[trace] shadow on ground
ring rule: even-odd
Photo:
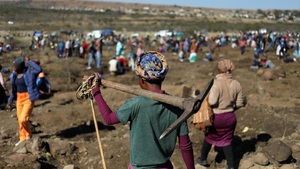
[[[238,136],[234,136],[234,138],[232,143],[234,152],[235,164],[237,166],[239,166],[241,160],[245,154],[256,151],[256,147],[257,143],[263,144],[267,144],[268,141],[272,138],[271,135],[270,135],[266,133],[262,133],[262,134],[257,135],[257,138],[254,138],[243,140]],[[220,163],[224,160],[226,159],[221,147],[219,147],[215,146],[214,149],[217,153],[215,160],[216,163]]]
[[[91,133],[95,132],[95,127],[93,122],[92,121],[89,125],[85,124],[83,124],[70,128],[57,132],[55,135],[62,138],[72,138],[77,136],[78,135]],[[98,122],[97,121],[98,129],[101,130],[115,130],[115,127],[113,126],[109,126],[102,124],[104,123]]]

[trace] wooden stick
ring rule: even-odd
[[[155,100],[169,104],[174,106],[179,107],[183,109],[185,108],[183,105],[184,98],[178,97],[177,96],[165,95],[160,94],[134,87],[113,82],[107,80],[101,79],[101,83],[103,86],[115,89],[131,94],[144,96]]]
[[[98,127],[97,121],[94,108],[93,100],[91,98],[90,101],[92,109],[94,123],[97,136],[98,143],[99,147],[102,160],[103,168],[104,169],[106,169],[106,165],[103,151],[101,141],[99,132]]]

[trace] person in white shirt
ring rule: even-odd
[[[111,60],[109,62],[109,71],[112,76],[116,76],[117,72],[117,62],[118,62],[116,58],[116,56],[113,56]]]
[[[179,61],[182,62],[184,61],[185,57],[185,52],[184,54],[183,50],[180,50],[179,54],[178,55]]]
[[[65,43],[65,56],[66,58],[69,57],[69,53],[70,55],[69,51],[71,43],[69,39],[67,39],[67,41]]]
[[[44,37],[41,41],[41,47],[43,51],[44,49],[46,40],[45,39]]]

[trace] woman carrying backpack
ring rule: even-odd
[[[218,73],[215,78],[214,83],[211,89],[208,97],[208,101],[214,113],[214,118],[213,125],[205,135],[204,142],[202,148],[201,157],[196,161],[201,165],[205,166],[209,166],[207,161],[207,157],[212,145],[216,147],[220,147],[225,155],[227,162],[227,169],[235,169],[234,159],[234,155],[233,150],[231,143],[232,142],[236,125],[236,117],[234,113],[236,110],[246,105],[246,101],[244,97],[241,84],[236,80],[233,79],[231,73],[235,68],[234,64],[229,60],[225,59],[218,63]]]

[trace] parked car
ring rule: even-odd
[[[93,37],[97,39],[101,37],[102,31],[103,30],[94,30],[94,31],[87,33],[88,38],[89,37]]]
[[[262,34],[266,34],[267,33],[267,29],[263,28],[259,30],[259,33]]]
[[[154,37],[161,37],[172,36],[173,33],[171,31],[167,30],[161,30],[158,32],[154,33]]]
[[[139,33],[132,33],[131,36],[131,38],[139,38]]]

